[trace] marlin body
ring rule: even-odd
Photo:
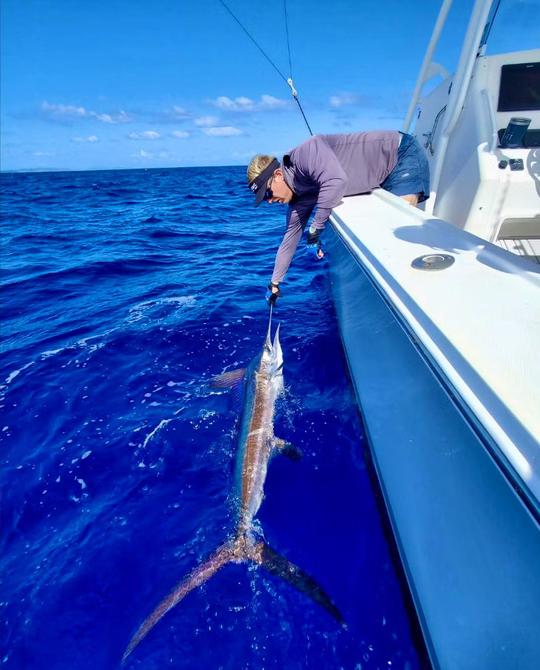
[[[246,385],[240,431],[236,473],[237,485],[235,500],[237,507],[237,522],[234,537],[221,546],[203,563],[197,567],[171,591],[140,626],[129,643],[123,657],[124,662],[132,651],[161,618],[190,592],[205,582],[227,563],[251,562],[266,568],[269,572],[282,578],[323,606],[336,620],[343,624],[343,620],[339,611],[328,596],[312,577],[272,549],[258,537],[253,522],[262,502],[264,486],[269,460],[275,453],[283,453],[296,460],[302,455],[293,446],[274,435],[274,418],[276,401],[283,390],[283,356],[279,338],[279,325],[272,344],[271,337],[271,314],[267,336],[262,352],[254,359],[246,370],[235,370],[214,378],[214,386],[227,387],[245,381]]]

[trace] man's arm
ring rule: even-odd
[[[286,231],[277,252],[271,282],[278,285],[283,279],[289,267],[306,224],[313,210],[314,204],[297,202],[289,206],[287,214],[287,218]]]
[[[315,137],[299,147],[295,154],[295,162],[305,175],[309,177],[318,187],[318,195],[316,205],[317,209],[311,224],[314,228],[322,230],[331,213],[332,209],[338,205],[342,199],[345,192],[348,178],[331,147],[320,137]]]

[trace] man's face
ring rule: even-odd
[[[271,197],[267,199],[267,202],[271,203],[282,203],[287,204],[291,201],[294,194],[285,181],[281,169],[277,168],[270,180],[268,188],[271,190]]]

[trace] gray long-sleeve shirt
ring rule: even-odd
[[[311,225],[322,230],[331,213],[344,196],[370,192],[381,184],[396,165],[400,134],[396,131],[371,131],[357,133],[314,136],[285,155],[282,166],[286,182],[295,195],[288,207],[285,233],[277,253],[271,282],[279,283],[286,274],[303,231],[314,208],[317,208]]]

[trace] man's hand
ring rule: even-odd
[[[316,259],[322,259],[324,255],[320,238],[321,233],[321,229],[314,228],[313,226],[310,226],[307,236],[307,248],[308,252],[314,255]]]
[[[270,282],[267,288],[266,294],[265,296],[266,300],[270,306],[275,306],[277,300],[281,293],[280,289],[278,285]]]

